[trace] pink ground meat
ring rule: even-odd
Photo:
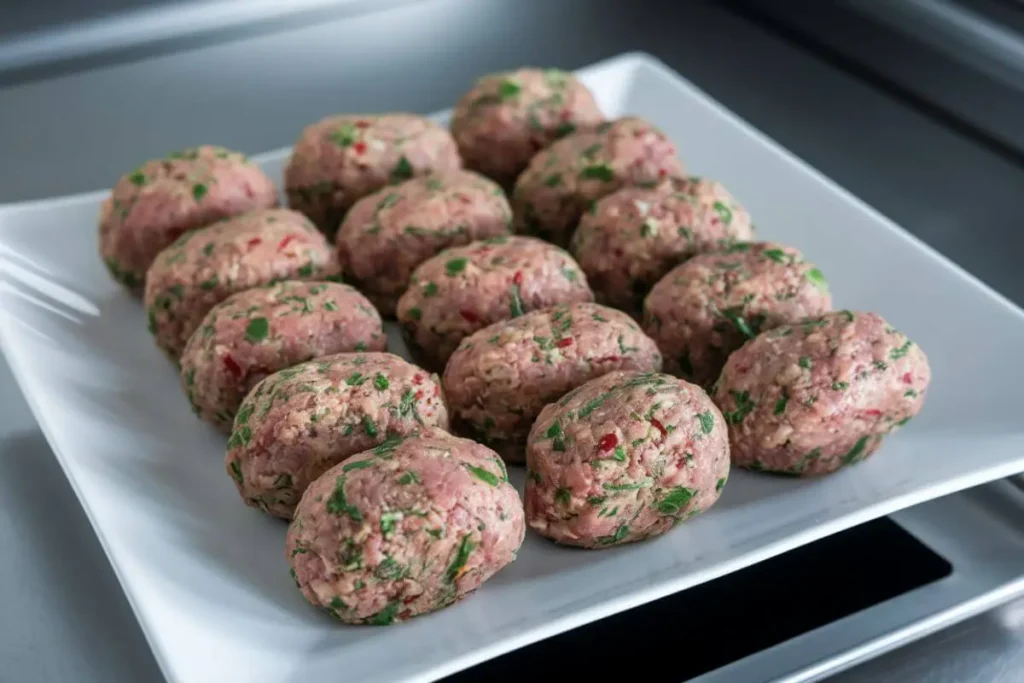
[[[470,593],[515,559],[525,533],[523,507],[517,491],[509,484],[500,457],[482,445],[433,430],[425,430],[419,435],[391,439],[329,470],[308,488],[299,505],[287,535],[286,554],[296,583],[308,601],[335,618],[348,623],[386,625],[446,607]]]

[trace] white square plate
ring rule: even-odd
[[[1024,425],[1019,404],[1024,375],[1017,361],[1024,346],[1024,316],[1019,310],[749,126],[651,57],[633,53],[581,71],[608,116],[634,113],[652,120],[677,141],[690,170],[724,181],[757,218],[761,236],[800,247],[829,277],[838,306],[878,311],[918,342],[930,356],[935,378],[923,414],[866,462],[823,479],[802,481],[736,472],[714,509],[660,539],[596,553],[561,549],[529,533],[517,562],[455,607],[391,628],[341,627],[307,605],[292,584],[283,554],[284,525],[244,506],[223,469],[224,439],[192,416],[173,369],[152,344],[140,304],[112,283],[97,257],[96,217],[104,192],[0,208],[0,336],[13,371],[115,568],[163,671],[172,682],[429,681],[520,646],[733,571],[850,526],[946,493],[1024,471]],[[278,179],[287,149],[257,158]]]

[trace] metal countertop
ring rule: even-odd
[[[787,147],[1015,301],[1024,302],[1024,280],[1016,274],[1024,236],[1017,228],[1024,171],[1010,158],[975,143],[924,114],[821,61],[719,6],[662,1],[623,3],[610,0],[421,0],[384,12],[289,24],[286,30],[230,39],[115,65],[0,88],[0,202],[103,188],[141,160],[192,143],[212,141],[252,153],[291,143],[303,124],[334,111],[396,109],[431,111],[449,106],[479,73],[531,62],[574,68],[630,49],[650,51]],[[0,601],[0,659],[6,665],[0,679],[26,681],[136,682],[160,680],[160,674],[118,584],[66,480],[3,365],[0,369],[0,491]],[[1017,604],[983,615],[838,676],[838,680],[1001,681],[1024,666],[1024,605]]]

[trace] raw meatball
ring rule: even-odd
[[[644,330],[656,341],[664,356],[666,371],[707,387],[714,382],[729,355],[760,332],[807,316],[825,313],[832,306],[827,284],[820,270],[804,260],[797,249],[767,242],[757,243],[739,243],[721,252],[699,255],[669,272],[653,289],[645,302]]]
[[[626,187],[597,201],[594,211],[584,214],[573,236],[571,250],[585,272],[599,302],[622,309],[639,319],[644,299],[654,285],[672,268],[696,254],[726,247],[737,241],[753,240],[754,229],[748,214],[717,182],[697,181],[685,187],[700,189],[700,196],[676,190],[667,182],[654,189]]]
[[[718,498],[729,474],[730,462],[726,425],[720,412],[700,387],[664,374],[620,371],[608,374],[587,383],[544,408],[529,435],[525,497],[527,522],[535,531],[559,543],[589,548],[600,548],[653,537],[709,508]]]
[[[485,174],[506,186],[511,186],[536,152],[559,138],[576,131],[592,129],[603,122],[604,118],[589,90],[570,73],[555,69],[522,68],[516,71],[492,74],[482,77],[457,103],[452,117],[451,130],[467,167]]]
[[[286,281],[243,291],[233,295],[211,309],[189,341],[181,357],[181,383],[195,412],[203,419],[223,430],[229,431],[238,407],[248,392],[267,375],[316,357],[354,351],[382,351],[387,347],[380,316],[365,297],[351,287],[339,283]]]
[[[922,407],[931,373],[926,355],[905,336],[892,328],[878,315],[843,310],[786,325],[760,335],[729,357],[713,394],[728,423],[734,464],[749,469],[797,475],[820,475],[866,458],[879,446],[884,436],[916,415]]]
[[[435,430],[426,430],[418,435],[393,438],[332,468],[314,482],[303,496],[287,534],[286,553],[296,583],[308,601],[343,622],[386,625],[446,607],[471,592],[513,560],[524,539],[525,527],[522,503],[516,490],[509,484],[500,457],[482,445]]]
[[[201,146],[183,150],[164,159],[149,161],[120,179],[102,205],[99,226],[100,253],[113,278],[137,294],[142,293],[147,270],[159,252],[174,242],[181,234],[254,209],[277,206],[277,192],[272,182],[259,167],[247,161],[244,155],[221,147]]]
[[[391,437],[409,435],[424,426],[448,429],[448,414],[437,377],[390,353],[361,353],[327,356],[282,370],[264,379],[246,396],[236,415],[226,457],[226,467],[246,503],[288,520],[306,487],[322,473],[352,455],[376,446]]]
[[[284,172],[286,189],[290,206],[306,215],[329,236],[333,236],[346,212],[357,200],[387,185],[435,172],[461,169],[461,163],[455,143],[448,131],[422,116],[399,113],[361,116],[353,115],[328,117],[305,128],[295,146]]]
[[[593,295],[582,272],[566,251],[536,239],[524,237],[499,237],[444,251],[421,264],[410,277],[410,286],[398,303],[397,314],[413,351],[431,367],[441,368],[464,337],[490,324],[561,303],[592,301]]]
[[[491,445],[510,463],[523,463],[526,437],[534,421],[545,405],[591,379],[616,370],[661,371],[662,359],[656,345],[626,314],[591,303],[581,303],[544,309],[484,328],[465,338],[450,359],[444,373],[443,384],[455,424]]]
[[[187,341],[211,308],[233,294],[253,287],[287,279],[318,280],[337,276],[339,271],[333,250],[326,240],[304,216],[285,208],[251,212],[184,235],[158,255],[147,274],[145,300],[150,330],[159,346],[173,361],[178,362]]]
[[[371,298],[383,315],[392,317],[398,299],[408,286],[410,275],[416,266],[446,248],[509,233],[512,219],[511,210],[503,191],[495,183],[474,173],[462,171],[451,171],[413,179],[392,187],[385,188],[358,201],[348,213],[337,235],[337,253],[344,275]]]
[[[677,156],[675,145],[659,130],[649,123],[636,117],[627,117],[602,124],[594,131],[579,132],[563,138],[535,156],[516,182],[513,199],[517,231],[536,235],[560,245],[567,245],[584,210],[592,210],[593,202],[625,186],[654,186],[663,178],[683,176],[683,167]]]

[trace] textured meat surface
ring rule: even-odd
[[[438,378],[390,353],[356,353],[327,356],[282,370],[262,380],[246,397],[237,412],[226,456],[226,467],[246,503],[278,517],[289,518],[305,488],[325,471],[354,454],[376,446],[391,437],[411,434],[424,426],[448,430],[448,414]]]
[[[491,324],[558,304],[593,301],[593,295],[579,266],[566,251],[534,238],[517,236],[495,238],[449,249],[424,262],[412,274],[409,288],[399,301],[397,315],[414,351],[430,366],[441,369],[464,337]]]
[[[349,115],[329,117],[307,126],[296,143],[284,172],[285,186],[290,206],[306,215],[329,236],[333,236],[346,212],[357,200],[387,185],[434,172],[461,169],[461,162],[454,140],[448,131],[421,116],[400,113],[377,115]]]
[[[582,214],[591,208],[593,202],[625,186],[654,186],[664,179],[684,176],[682,163],[678,159],[675,145],[657,128],[640,118],[626,117],[599,125],[594,131],[582,131],[563,138],[537,154],[516,181],[513,197],[513,207],[517,232],[536,235],[560,245],[567,245]]]
[[[454,423],[494,447],[510,462],[524,462],[526,435],[544,406],[591,379],[616,370],[661,371],[662,359],[655,343],[643,333],[630,317],[618,311],[591,302],[553,307],[489,326],[464,339],[447,364],[443,384]]]
[[[612,372],[585,384],[543,409],[530,433],[527,453],[526,516],[531,529],[559,543],[589,548],[601,548],[640,540],[664,533],[674,525],[707,509],[717,500],[729,476],[730,462],[727,428],[720,412],[700,387],[661,373]]]
[[[272,181],[243,155],[220,147],[208,145],[184,149],[164,159],[151,160],[119,179],[102,206],[99,224],[100,254],[109,271],[116,280],[138,294],[142,293],[146,272],[158,253],[175,241],[181,234],[254,209],[271,208],[277,205],[277,193]]]
[[[329,470],[306,490],[287,535],[286,552],[296,583],[308,601],[343,622],[386,625],[450,605],[477,588],[514,559],[525,535],[523,507],[517,491],[509,484],[500,457],[482,445],[433,430],[425,430],[421,435],[391,439]]]
[[[922,350],[878,315],[843,310],[786,325],[760,335],[729,357],[713,394],[729,425],[733,464],[751,469],[797,475],[823,474],[865,459],[879,446],[884,436],[909,421],[922,407],[931,375],[928,360]]]
[[[505,186],[510,186],[536,153],[556,140],[579,130],[591,130],[605,120],[588,88],[568,72],[556,69],[523,68],[515,71],[491,74],[481,77],[454,107],[451,130],[467,167],[489,176]]]
[[[746,210],[717,182],[694,178],[687,181],[665,182],[654,188],[626,187],[598,200],[593,212],[585,212],[573,236],[571,251],[585,272],[599,302],[621,309],[638,318],[641,314],[643,301],[650,290],[670,269],[697,254],[726,247],[737,241],[751,241],[754,235],[754,227]]]
[[[388,187],[361,199],[349,211],[337,235],[337,253],[344,275],[371,299],[383,315],[392,317],[398,299],[408,286],[410,275],[417,265],[446,248],[509,233],[512,219],[511,209],[503,191],[497,184],[477,174],[464,171],[449,171],[413,179],[392,187]]]
[[[697,256],[669,272],[653,289],[645,302],[644,329],[658,344],[665,358],[665,370],[708,387],[716,380],[728,356],[761,331],[808,316],[822,314],[831,308],[831,300],[823,274],[794,248],[768,242],[737,244],[721,252]]]
[[[229,430],[241,401],[254,385],[270,374],[316,357],[354,351],[383,351],[387,345],[380,316],[367,299],[350,286],[331,282],[286,281],[242,291],[233,295],[211,309],[190,339],[182,355],[180,376],[183,388],[195,412],[203,419],[223,430]]]
[[[176,363],[189,338],[212,307],[235,293],[280,280],[321,280],[338,275],[339,271],[333,250],[321,233],[301,214],[285,209],[255,211],[185,234],[158,255],[148,273],[144,297],[150,329],[158,346]]]

